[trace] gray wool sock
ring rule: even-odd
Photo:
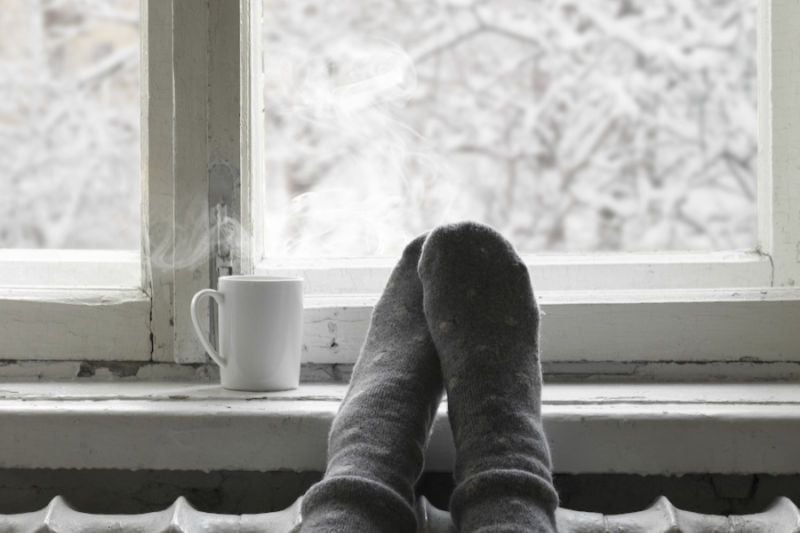
[[[307,492],[303,500],[301,531],[354,533],[367,532],[414,533],[417,527],[414,509],[414,487],[423,469],[424,453],[432,423],[442,395],[442,381],[439,363],[422,308],[422,287],[417,274],[417,266],[424,236],[413,240],[406,248],[373,312],[366,340],[354,369],[349,388],[331,428],[328,445],[328,464],[324,478]]]
[[[541,373],[538,355],[538,312],[526,266],[506,240],[491,228],[471,222],[439,227],[425,241],[418,272],[423,283],[425,315],[440,359],[447,396],[449,417],[456,447],[455,487],[450,504],[451,515],[460,532],[514,532],[555,531],[555,512],[559,500],[552,484],[550,456],[541,421]]]

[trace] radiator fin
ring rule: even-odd
[[[81,533],[88,532],[135,533],[290,533],[300,522],[300,499],[284,510],[265,514],[233,515],[206,513],[194,509],[185,498],[180,497],[168,508],[162,511],[135,515],[105,515],[82,513],[73,509],[60,497],[55,497],[44,509],[28,513],[0,515],[0,533]],[[763,512],[758,514],[725,516],[700,514],[678,509],[665,497],[661,497],[643,511],[617,515],[607,515],[569,510],[560,508],[557,513],[558,530],[565,533],[800,533],[800,510],[789,498],[779,498]],[[450,514],[432,506],[424,497],[419,499],[417,509],[422,533],[451,533]]]

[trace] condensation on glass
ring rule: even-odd
[[[139,53],[140,31],[139,0],[3,0],[0,10],[0,222],[0,248],[138,249],[140,236],[139,147]]]
[[[263,60],[264,78],[266,187],[266,252],[268,256],[357,256],[396,255],[410,238],[437,224],[468,218],[489,223],[508,236],[522,252],[563,252],[749,249],[756,244],[756,0],[436,0],[361,0],[346,2],[315,0],[264,0]]]

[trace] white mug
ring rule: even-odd
[[[303,313],[302,296],[303,281],[299,278],[236,275],[219,277],[218,290],[206,289],[199,291],[192,299],[190,311],[195,330],[203,346],[209,355],[220,367],[221,385],[227,389],[253,391],[277,391],[297,388],[299,384]],[[218,306],[218,352],[211,344],[202,331],[197,313],[198,303],[206,295],[215,300]]]

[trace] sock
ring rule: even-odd
[[[425,316],[440,359],[447,396],[449,418],[456,448],[455,487],[450,504],[451,515],[458,531],[515,532],[555,531],[555,512],[559,500],[552,484],[550,454],[541,422],[541,373],[538,355],[538,311],[526,266],[506,240],[489,227],[473,223],[462,223],[436,228],[425,241],[418,272],[423,283]]]
[[[414,487],[423,469],[424,453],[433,420],[442,396],[442,381],[439,363],[422,308],[422,287],[417,274],[417,266],[424,236],[413,240],[406,248],[373,312],[366,340],[355,366],[348,391],[333,422],[328,443],[328,464],[324,478],[309,490],[303,499],[301,531],[354,533],[365,532],[414,533],[417,527],[414,506]]]

